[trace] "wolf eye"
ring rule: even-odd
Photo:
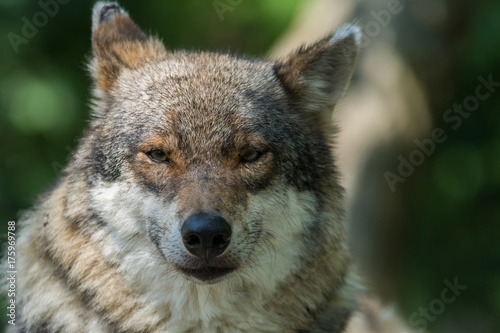
[[[146,153],[154,162],[162,163],[169,162],[169,158],[168,157],[163,151],[159,150],[152,150]]]
[[[246,151],[241,155],[242,162],[248,162],[246,163],[254,162],[260,159],[260,158],[263,154],[264,153],[256,150],[251,149]]]

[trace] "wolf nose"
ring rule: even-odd
[[[212,259],[222,254],[229,244],[231,236],[231,228],[228,222],[221,216],[202,213],[201,213],[190,216],[182,225],[181,232],[183,243],[188,252],[200,258],[207,259]]]

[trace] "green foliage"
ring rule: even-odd
[[[447,42],[441,41],[441,55],[446,61],[443,68],[436,68],[435,64],[440,60],[435,57],[426,59],[424,53],[407,55],[426,87],[434,120],[433,127],[445,128],[449,139],[437,148],[435,152],[404,186],[407,215],[409,242],[405,247],[406,262],[404,266],[399,295],[407,311],[411,313],[440,295],[443,279],[456,277],[468,287],[458,301],[448,306],[443,314],[433,323],[429,323],[432,332],[498,332],[500,328],[500,282],[500,249],[497,238],[500,233],[500,86],[484,100],[457,129],[452,129],[443,119],[444,112],[456,103],[463,103],[465,98],[475,94],[479,76],[486,77],[491,74],[495,82],[500,82],[500,45],[496,40],[500,25],[500,3],[496,1],[484,1],[479,4],[449,5],[453,10],[461,9],[467,14],[462,19],[463,25],[450,25],[454,29],[443,33],[436,29],[430,33],[447,37]],[[432,88],[432,81],[440,83]],[[457,16],[448,19],[460,21]]]

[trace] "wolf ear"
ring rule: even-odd
[[[147,62],[160,59],[165,58],[167,52],[161,42],[144,34],[129,17],[127,13],[116,3],[108,2],[97,2],[94,6],[93,10],[92,25],[92,37],[93,57],[90,66],[97,87],[103,91],[109,91],[116,80],[120,71],[124,68],[134,69]]]
[[[276,74],[295,101],[306,113],[313,116],[318,121],[331,123],[331,113],[347,86],[350,80],[361,42],[362,36],[360,29],[356,26],[346,24],[327,37],[308,47],[300,49],[275,65]]]

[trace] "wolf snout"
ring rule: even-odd
[[[222,216],[204,213],[200,213],[191,216],[185,220],[181,228],[181,235],[184,246],[189,253],[199,258],[207,260],[212,259],[222,254],[229,245],[232,232],[229,223]]]

